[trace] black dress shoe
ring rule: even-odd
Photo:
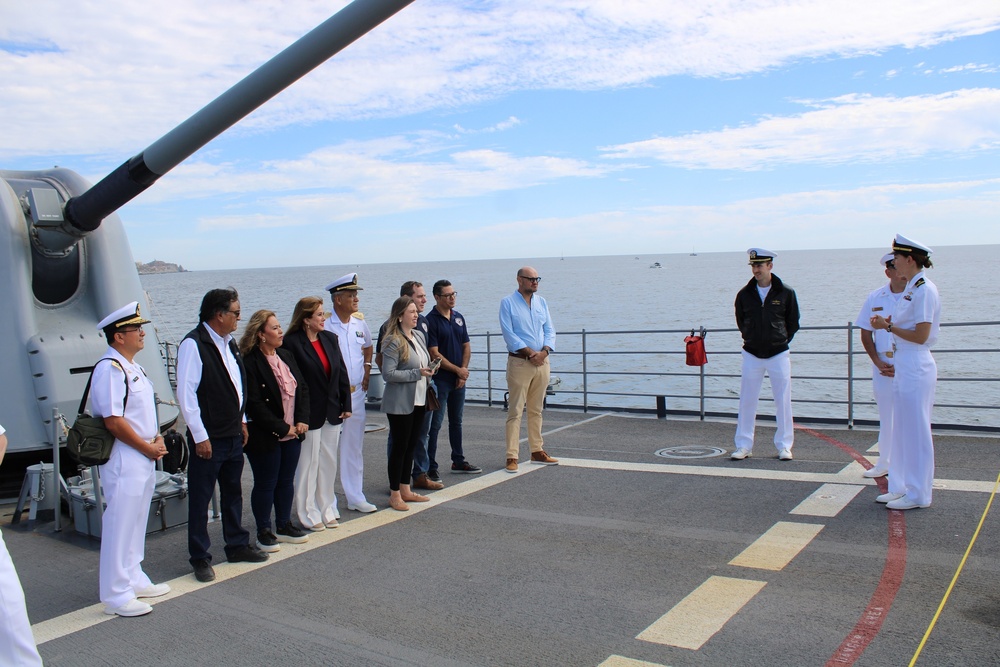
[[[209,561],[205,559],[200,559],[193,561],[192,566],[193,566],[196,579],[200,582],[209,582],[215,580],[215,573]]]
[[[266,561],[269,555],[249,545],[245,545],[237,548],[228,555],[228,562],[233,563],[239,562],[260,563]]]

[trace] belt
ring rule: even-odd
[[[519,358],[526,359],[526,360],[530,358],[528,354],[524,352],[508,352],[509,356]]]
[[[351,385],[350,388],[350,392],[353,394],[356,390],[356,385]]]

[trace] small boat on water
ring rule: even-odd
[[[662,266],[660,262],[655,262],[651,264],[649,268],[654,269],[658,269],[662,268]]]

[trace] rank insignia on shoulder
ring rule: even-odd
[[[354,312],[356,313],[352,313],[352,317],[360,320],[364,320],[364,314],[360,312]]]
[[[925,278],[921,278],[914,284],[914,288],[920,287],[921,286],[925,284]]]

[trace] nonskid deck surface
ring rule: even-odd
[[[547,411],[545,418],[545,450],[562,460],[558,467],[522,463],[518,474],[504,472],[503,411],[468,405],[464,424],[466,456],[485,471],[475,476],[450,473],[448,444],[442,441],[438,456],[446,488],[404,514],[387,508],[384,431],[366,435],[366,493],[381,510],[368,516],[347,510],[341,495],[342,527],[313,535],[306,545],[286,545],[264,565],[224,564],[220,525],[210,524],[218,578],[213,584],[197,584],[188,565],[184,525],[148,536],[144,568],[154,581],[171,583],[172,594],[153,601],[154,613],[138,618],[108,617],[97,602],[99,544],[68,529],[56,535],[50,523],[8,526],[12,505],[5,508],[3,534],[21,577],[41,654],[47,665],[173,664],[434,665],[740,665],[906,664],[917,649],[972,538],[994,486],[998,463],[995,437],[937,436],[937,487],[931,509],[891,513],[873,502],[879,491],[856,459],[869,451],[878,434],[871,431],[797,429],[793,461],[778,461],[771,441],[774,429],[760,425],[752,459],[730,462],[734,424]],[[999,529],[995,511],[988,516],[962,573],[922,651],[919,665],[994,664],[1000,655]],[[249,466],[244,476],[245,524],[252,529]],[[369,412],[368,423],[385,424],[384,414]]]

